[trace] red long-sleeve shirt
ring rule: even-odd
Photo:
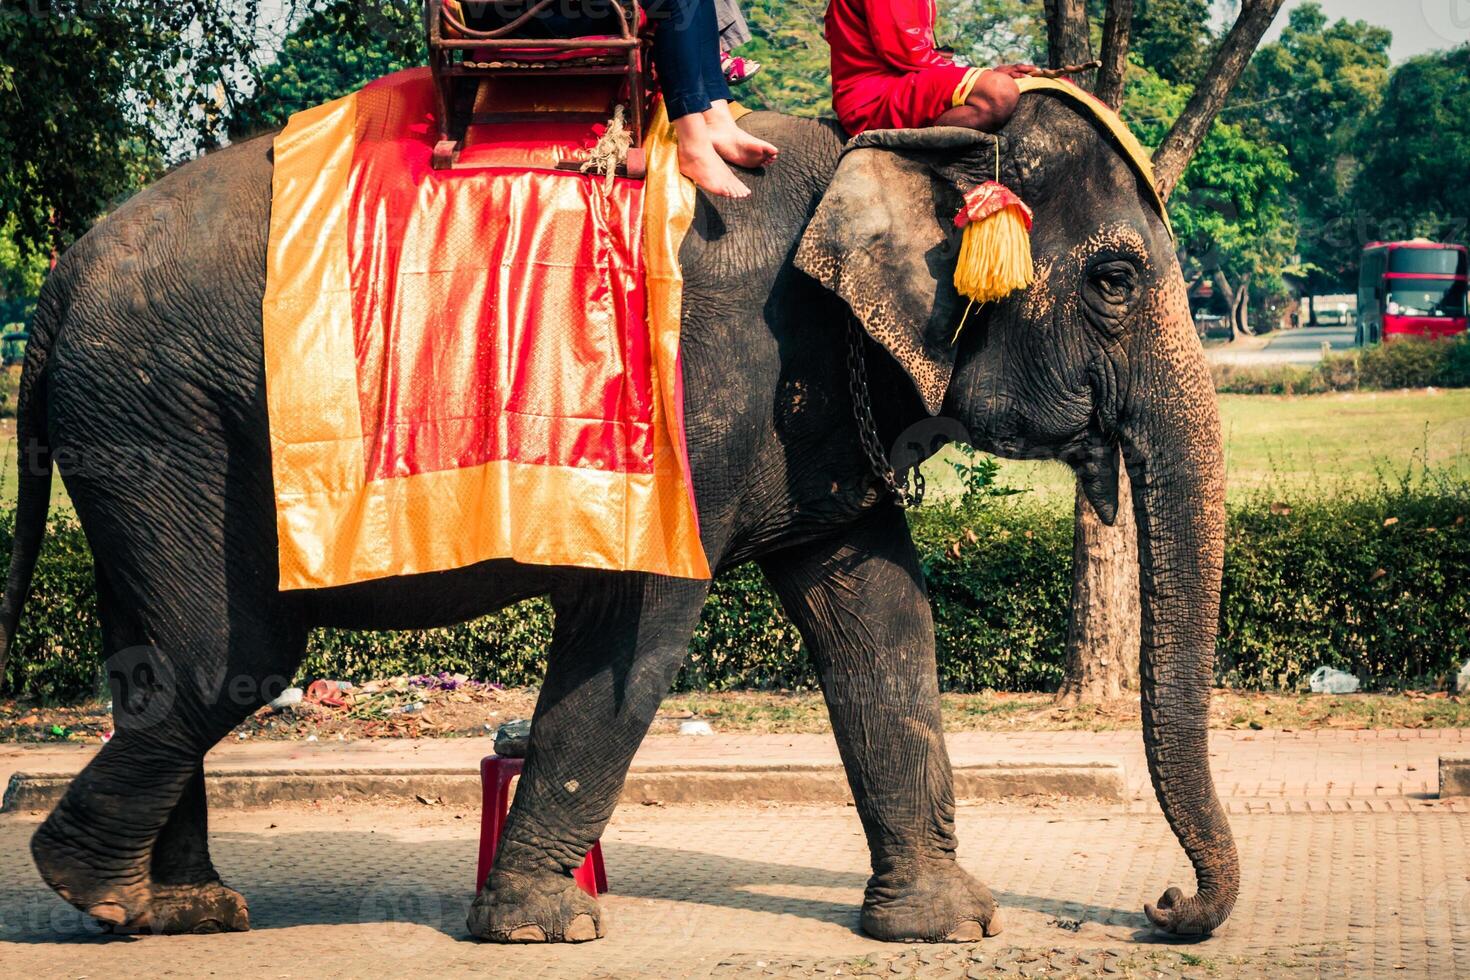
[[[951,57],[938,49],[935,37],[937,14],[935,0],[831,0],[826,13],[826,36],[832,51],[832,71],[835,109],[850,133],[867,129],[883,103],[892,97],[897,83],[932,69],[948,69],[941,73],[947,80],[958,69]],[[930,121],[910,121],[909,125],[928,125]]]

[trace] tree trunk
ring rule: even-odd
[[[1083,64],[1093,60],[1090,31],[1086,8],[1086,0],[1043,0],[1047,21],[1049,67],[1054,68]],[[1073,76],[1073,80],[1080,86],[1090,90],[1093,82],[1092,71]]]
[[[1242,276],[1239,286],[1235,293],[1232,312],[1232,319],[1234,328],[1244,335],[1253,336],[1255,332],[1249,317],[1249,293],[1250,275]]]
[[[1228,308],[1228,322],[1230,326],[1232,342],[1243,335],[1253,335],[1248,314],[1249,285],[1250,275],[1242,276],[1239,286],[1233,285],[1222,267],[1216,266],[1212,273],[1212,281],[1226,301]]]
[[[1064,704],[1097,704],[1137,691],[1139,675],[1138,650],[1141,641],[1137,533],[1127,472],[1120,472],[1118,517],[1113,528],[1104,524],[1079,487],[1075,503],[1074,574],[1065,674],[1057,699]]]
[[[1094,95],[1105,104],[1116,111],[1122,106],[1134,4],[1133,0],[1109,0],[1103,31],[1101,59],[1103,63],[1098,72]]]
[[[1309,279],[1307,292],[1308,316],[1308,324],[1313,327],[1318,326],[1318,317],[1314,292]]]
[[[1078,485],[1075,506],[1072,612],[1068,638],[1066,671],[1059,699],[1064,703],[1096,703],[1137,687],[1137,653],[1141,639],[1137,591],[1138,567],[1136,532],[1125,475],[1121,476],[1117,525],[1110,528],[1103,523]],[[1092,47],[1085,0],[1046,0],[1050,66],[1056,67],[1092,61]],[[1110,99],[1121,99],[1122,79],[1131,24],[1131,4],[1111,0],[1105,32],[1103,76],[1097,80],[1111,92]],[[1088,88],[1093,79],[1078,77],[1078,84]],[[1130,9],[1127,17],[1121,16],[1125,7]]]

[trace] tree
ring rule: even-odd
[[[227,5],[206,0],[111,0],[105,3],[6,4],[0,11],[0,212],[21,261],[59,249],[86,231],[99,215],[155,177],[166,163],[218,144],[229,109],[247,84],[257,42],[259,0],[235,0]]]
[[[46,272],[48,264],[44,256],[36,253],[24,258],[15,242],[15,223],[13,218],[0,227],[0,328],[19,322],[28,321],[34,309],[35,301]]]
[[[1467,238],[1466,217],[1470,204],[1466,186],[1470,176],[1470,124],[1466,114],[1470,101],[1470,47],[1470,43],[1455,49],[1416,57],[1399,66],[1392,76],[1379,106],[1363,128],[1359,144],[1363,152],[1352,195],[1364,219],[1362,232],[1366,238],[1394,239],[1418,236],[1462,242]]]
[[[1137,686],[1139,636],[1137,531],[1133,523],[1127,472],[1120,472],[1118,519],[1112,528],[1104,524],[1078,486],[1075,519],[1072,621],[1068,639],[1067,668],[1059,698],[1072,702],[1101,700]],[[1215,123],[1215,119],[1283,0],[1243,0],[1239,18],[1217,47],[1206,72],[1190,92],[1183,108],[1171,120],[1154,155],[1155,177],[1163,197],[1171,195]],[[1122,68],[1134,17],[1131,0],[1108,0],[1100,59],[1103,65],[1097,84],[1114,108],[1123,103],[1125,74]],[[1083,0],[1046,0],[1050,62],[1054,67],[1084,59],[1091,51],[1091,32]]]
[[[1035,4],[1027,0],[987,0],[978,4],[972,0],[941,0],[939,7],[939,41],[955,49],[958,56],[977,66],[1017,63],[1038,63],[1045,57],[1045,22],[1035,15]]]
[[[1208,0],[1138,0],[1131,16],[1132,48],[1142,63],[1166,81],[1176,84],[1190,84],[1200,76],[1215,40],[1210,33],[1211,6]]]
[[[329,0],[309,5],[298,25],[287,35],[275,60],[258,71],[255,93],[237,108],[230,121],[230,132],[236,137],[281,127],[295,113],[352,92],[375,78],[409,67],[427,63],[419,3],[403,0],[366,4],[345,0]]]
[[[763,63],[764,70],[741,89],[737,97],[750,108],[771,110],[811,117],[832,116],[830,76],[830,51],[823,35],[823,22],[826,0],[749,0],[743,8],[753,36],[752,41],[739,53]]]
[[[1290,261],[1296,245],[1296,222],[1289,190],[1293,174],[1284,148],[1265,137],[1251,139],[1241,126],[1217,118],[1175,188],[1169,203],[1181,262],[1190,278],[1210,277],[1229,305],[1233,332],[1250,334],[1249,303],[1252,288],[1271,294],[1283,290],[1282,271]],[[1122,114],[1145,145],[1160,145],[1193,93],[1189,86],[1172,84],[1147,69],[1136,67],[1128,75],[1135,97]]]
[[[1362,131],[1381,101],[1388,82],[1390,31],[1358,21],[1328,21],[1319,4],[1312,2],[1293,8],[1279,41],[1261,48],[1242,81],[1238,101],[1227,110],[1228,119],[1241,126],[1250,139],[1284,145],[1293,174],[1289,189],[1300,234],[1300,255],[1306,268],[1307,291],[1348,288],[1357,259],[1357,229],[1351,218],[1350,196],[1360,148],[1366,145]]]

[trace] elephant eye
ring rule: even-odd
[[[1137,291],[1138,277],[1137,272],[1132,263],[1122,260],[1114,260],[1101,263],[1093,267],[1088,276],[1089,284],[1097,293],[1099,298],[1108,305],[1119,306],[1129,303]]]

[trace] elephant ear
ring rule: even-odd
[[[935,127],[927,129],[871,131],[851,140],[796,252],[795,265],[844,300],[870,336],[892,355],[907,372],[931,415],[940,411],[954,366],[953,336],[967,305],[953,283],[960,236],[953,223],[970,173],[995,171],[1000,148],[997,137],[968,129]]]

